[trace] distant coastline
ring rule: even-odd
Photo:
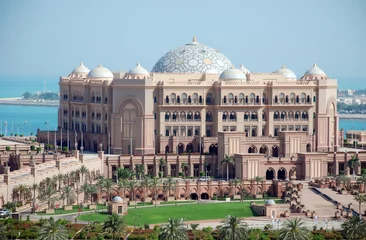
[[[54,107],[59,107],[59,101],[44,101],[28,100],[24,100],[18,97],[19,98],[0,98],[0,105],[9,105],[28,106],[37,106]]]
[[[349,114],[339,113],[338,115],[340,119],[366,119],[366,114]]]

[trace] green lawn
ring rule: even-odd
[[[204,204],[175,205],[171,206],[128,209],[128,214],[124,218],[128,225],[154,224],[161,223],[165,223],[171,217],[188,219],[189,220],[196,220],[219,219],[224,218],[229,215],[232,215],[242,217],[250,217],[254,215],[250,207],[250,203],[246,202],[240,203],[236,202],[234,203],[226,203]],[[83,214],[78,219],[85,221],[104,221],[109,215],[106,213],[92,213],[90,214]]]
[[[73,205],[73,209],[71,210],[63,210],[62,208],[58,209],[55,209],[55,213],[53,214],[47,214],[44,212],[37,212],[37,214],[42,215],[54,215],[63,214],[74,213],[79,212],[79,205]],[[106,209],[108,208],[106,206],[102,204],[98,204],[97,206],[97,210],[101,210]],[[90,210],[85,204],[85,207],[83,209],[84,213],[86,211],[95,211],[94,209]]]

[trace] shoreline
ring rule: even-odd
[[[55,107],[59,107],[60,102],[58,101],[47,101],[41,102],[43,101],[29,100],[23,100],[19,97],[15,97],[11,98],[0,98],[0,105],[8,105],[27,106],[36,106]]]

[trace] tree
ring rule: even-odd
[[[156,203],[159,189],[160,185],[160,180],[157,178],[155,177],[150,180],[150,184],[149,184],[151,192],[154,194],[155,206],[155,208],[157,204]]]
[[[35,213],[36,209],[36,191],[38,188],[38,184],[34,183],[33,185],[32,183],[31,189],[33,192],[33,198],[32,203],[33,201],[32,208],[32,213]]]
[[[234,163],[234,161],[233,157],[229,157],[229,156],[225,154],[224,158],[221,162],[221,165],[226,164],[227,170],[226,177],[227,175],[227,181],[229,181],[229,164]]]
[[[145,189],[143,190],[144,198],[144,203],[145,205],[145,200],[147,196],[148,191],[150,187],[151,178],[149,176],[145,176],[143,179],[143,181],[141,183],[141,187]]]
[[[304,222],[299,218],[295,218],[293,219],[289,219],[285,222],[284,223],[280,231],[279,232],[279,239],[284,240],[295,240],[299,239],[304,240],[310,240],[311,238],[311,232],[304,226]]]
[[[74,202],[75,198],[75,194],[73,188],[69,186],[65,186],[63,189],[61,197],[62,199],[66,199],[67,205],[72,205]]]
[[[107,201],[109,201],[111,196],[111,192],[113,188],[113,183],[111,179],[106,179],[104,183],[104,187],[105,191],[107,194]]]
[[[56,193],[57,192],[54,186],[50,185],[48,186],[46,186],[46,188],[44,190],[40,189],[38,199],[39,197],[40,201],[47,201],[48,210],[49,209],[51,209],[52,204],[57,200],[57,196],[54,196]]]
[[[241,182],[241,180],[237,178],[233,179],[232,179],[230,183],[231,183],[231,187],[233,187],[233,195],[236,195],[237,191],[237,187]]]
[[[357,167],[360,166],[360,162],[357,156],[355,155],[353,155],[349,161],[348,159],[347,166],[347,167],[351,168],[353,171],[353,177],[355,180],[355,172]]]
[[[84,183],[81,187],[81,191],[84,192],[84,204],[90,197],[91,203],[92,201],[92,195],[98,192],[97,191],[97,190],[95,185],[87,184],[89,183]]]
[[[361,214],[361,207],[362,203],[366,202],[366,198],[365,195],[362,195],[358,194],[354,196],[354,200],[358,202],[359,204],[359,214]]]
[[[164,169],[165,164],[166,166],[166,161],[161,157],[159,160],[159,172],[162,172],[162,174],[159,176],[163,177],[163,175],[164,175],[162,169]]]
[[[40,228],[39,233],[38,231],[38,236],[40,240],[64,240],[68,239],[68,233],[64,225],[63,225],[58,221],[55,222],[53,218],[51,217],[50,219],[45,221]]]
[[[81,180],[83,183],[84,179],[84,175],[88,173],[89,172],[88,168],[83,165],[79,168],[79,171],[81,175]]]
[[[140,182],[141,181],[141,177],[144,173],[145,169],[143,164],[137,164],[135,165],[135,169],[136,175],[140,176],[139,177]]]
[[[103,176],[99,176],[97,181],[96,186],[98,188],[99,198],[100,196],[103,191],[105,183],[105,178]]]
[[[106,219],[103,225],[103,230],[104,232],[112,235],[112,239],[114,239],[117,237],[123,236],[125,233],[125,223],[123,219],[118,214],[114,213]]]
[[[24,200],[24,192],[25,194],[27,187],[28,189],[28,186],[24,184],[20,184],[14,188],[13,191],[18,192],[19,192],[19,199],[17,200],[21,201]]]
[[[258,176],[257,176],[253,179],[256,183],[256,193],[258,196],[259,192],[259,182],[262,182],[263,180],[263,178]]]
[[[7,236],[8,230],[8,226],[6,224],[2,223],[0,225],[0,236],[1,236],[3,240],[7,240],[8,239]]]
[[[364,194],[366,191],[366,174],[362,174],[361,177],[358,178],[357,181],[359,184],[363,184],[363,190]]]
[[[58,183],[58,191],[60,191],[61,190],[61,186],[63,181],[65,177],[64,174],[60,173],[56,175],[56,176]]]
[[[163,225],[160,230],[159,236],[159,240],[188,240],[187,230],[184,225],[184,224],[179,221],[179,220],[175,218],[171,218],[170,220],[169,218],[168,224]]]
[[[228,216],[220,223],[224,223],[221,225],[220,234],[220,239],[234,240],[239,239],[247,239],[248,235],[248,225],[241,218],[234,216]]]
[[[342,229],[342,235],[347,239],[352,240],[365,239],[366,237],[366,222],[362,220],[359,216],[353,216],[341,225]]]
[[[347,186],[350,182],[350,178],[344,175],[339,175],[336,180],[341,184],[343,183],[345,188],[347,188]]]
[[[116,177],[119,179],[130,179],[135,175],[134,172],[127,168],[118,168],[115,172],[114,174],[118,176]]]
[[[176,188],[177,181],[175,181],[172,177],[168,177],[163,183],[164,187],[168,193],[168,197],[167,195],[166,201],[168,201],[168,199],[171,195],[171,191],[173,190],[173,192]]]
[[[24,100],[28,100],[32,98],[32,94],[30,92],[26,92],[22,94],[22,96]]]
[[[181,165],[181,169],[183,173],[184,179],[186,176],[186,170],[188,167],[188,163],[186,162],[182,162]]]
[[[139,184],[135,181],[132,180],[128,182],[129,196],[130,200],[133,201],[135,200],[135,191],[138,185]]]

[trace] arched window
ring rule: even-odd
[[[207,137],[211,137],[211,131],[208,129],[206,129],[206,135]]]
[[[224,96],[223,101],[224,104],[228,103],[227,102],[227,98],[228,97]]]
[[[212,101],[212,94],[210,93],[209,92],[206,96],[206,103],[207,105],[211,105]]]
[[[307,103],[310,103],[310,97],[311,96],[307,95]]]
[[[300,95],[300,99],[301,103],[305,103],[306,101],[306,94],[305,93],[301,93]]]
[[[176,121],[175,120],[177,119],[178,113],[176,112],[174,112],[172,116],[172,120]]]
[[[289,111],[288,116],[288,120],[293,120],[293,116],[294,117],[293,111]]]
[[[241,93],[239,95],[239,103],[242,103],[240,104],[244,103],[244,95],[245,94]]]
[[[293,103],[295,102],[295,94],[293,93],[292,92],[289,96],[290,102]]]
[[[211,112],[206,112],[206,121],[208,122],[212,122],[213,118],[212,120],[212,116]]]
[[[245,113],[244,114],[244,121],[248,121],[249,117],[249,113],[247,112]]]
[[[273,117],[275,121],[277,121],[279,117],[279,112],[277,111],[275,112]]]
[[[278,103],[278,98],[276,94],[274,101],[276,102],[274,103]]]
[[[192,120],[193,119],[193,115],[192,112],[188,112],[187,115],[187,120]]]
[[[232,93],[229,93],[228,96],[228,102],[229,104],[233,103],[233,99],[234,97]]]
[[[192,96],[192,100],[194,104],[197,104],[198,102],[198,94],[196,93],[195,92]]]
[[[286,104],[287,103],[289,102],[289,98],[288,95],[286,95],[285,100]]]
[[[188,103],[191,104],[192,102],[191,96],[189,94],[188,99]]]
[[[299,120],[300,114],[301,113],[297,111],[295,114],[295,120]]]
[[[255,98],[255,94],[253,93],[251,93],[249,97],[250,101],[250,103],[254,103]]]
[[[166,112],[165,116],[165,120],[168,121],[170,118],[170,112]]]
[[[187,95],[188,94],[184,93],[181,95],[181,99],[183,104],[187,104]]]
[[[176,100],[179,105],[180,102],[180,96],[177,96],[177,100]]]
[[[266,104],[266,95],[264,92],[262,95],[262,103],[265,104]]]
[[[201,119],[200,116],[200,112],[195,112],[194,116],[194,120],[196,120],[196,121]]]
[[[234,102],[235,104],[238,103],[238,97],[236,95],[234,98]]]
[[[279,101],[281,104],[285,102],[285,95],[282,93],[280,93],[279,96]]]
[[[266,112],[263,111],[262,114],[262,120],[265,121],[266,121]]]
[[[252,112],[251,116],[251,120],[253,121],[257,121],[258,119],[257,112]]]
[[[232,121],[236,121],[236,113],[235,112],[231,112],[230,115],[230,120]]]
[[[227,117],[228,113],[226,112],[224,112],[222,116],[222,120],[226,121],[227,119]]]
[[[260,102],[259,97],[259,95],[257,95],[256,98],[256,103],[259,103]]]
[[[282,112],[281,115],[281,120],[285,120],[286,116],[286,112]]]
[[[313,101],[315,104],[316,100],[316,96],[313,96]]]
[[[183,110],[180,114],[180,117],[182,121],[186,121],[186,115],[184,111]]]
[[[202,96],[200,94],[199,99],[199,103],[202,104]]]
[[[299,103],[300,101],[299,95],[297,95],[296,98],[296,103]]]
[[[167,95],[165,100],[167,104],[168,102],[169,104],[169,97]]]

